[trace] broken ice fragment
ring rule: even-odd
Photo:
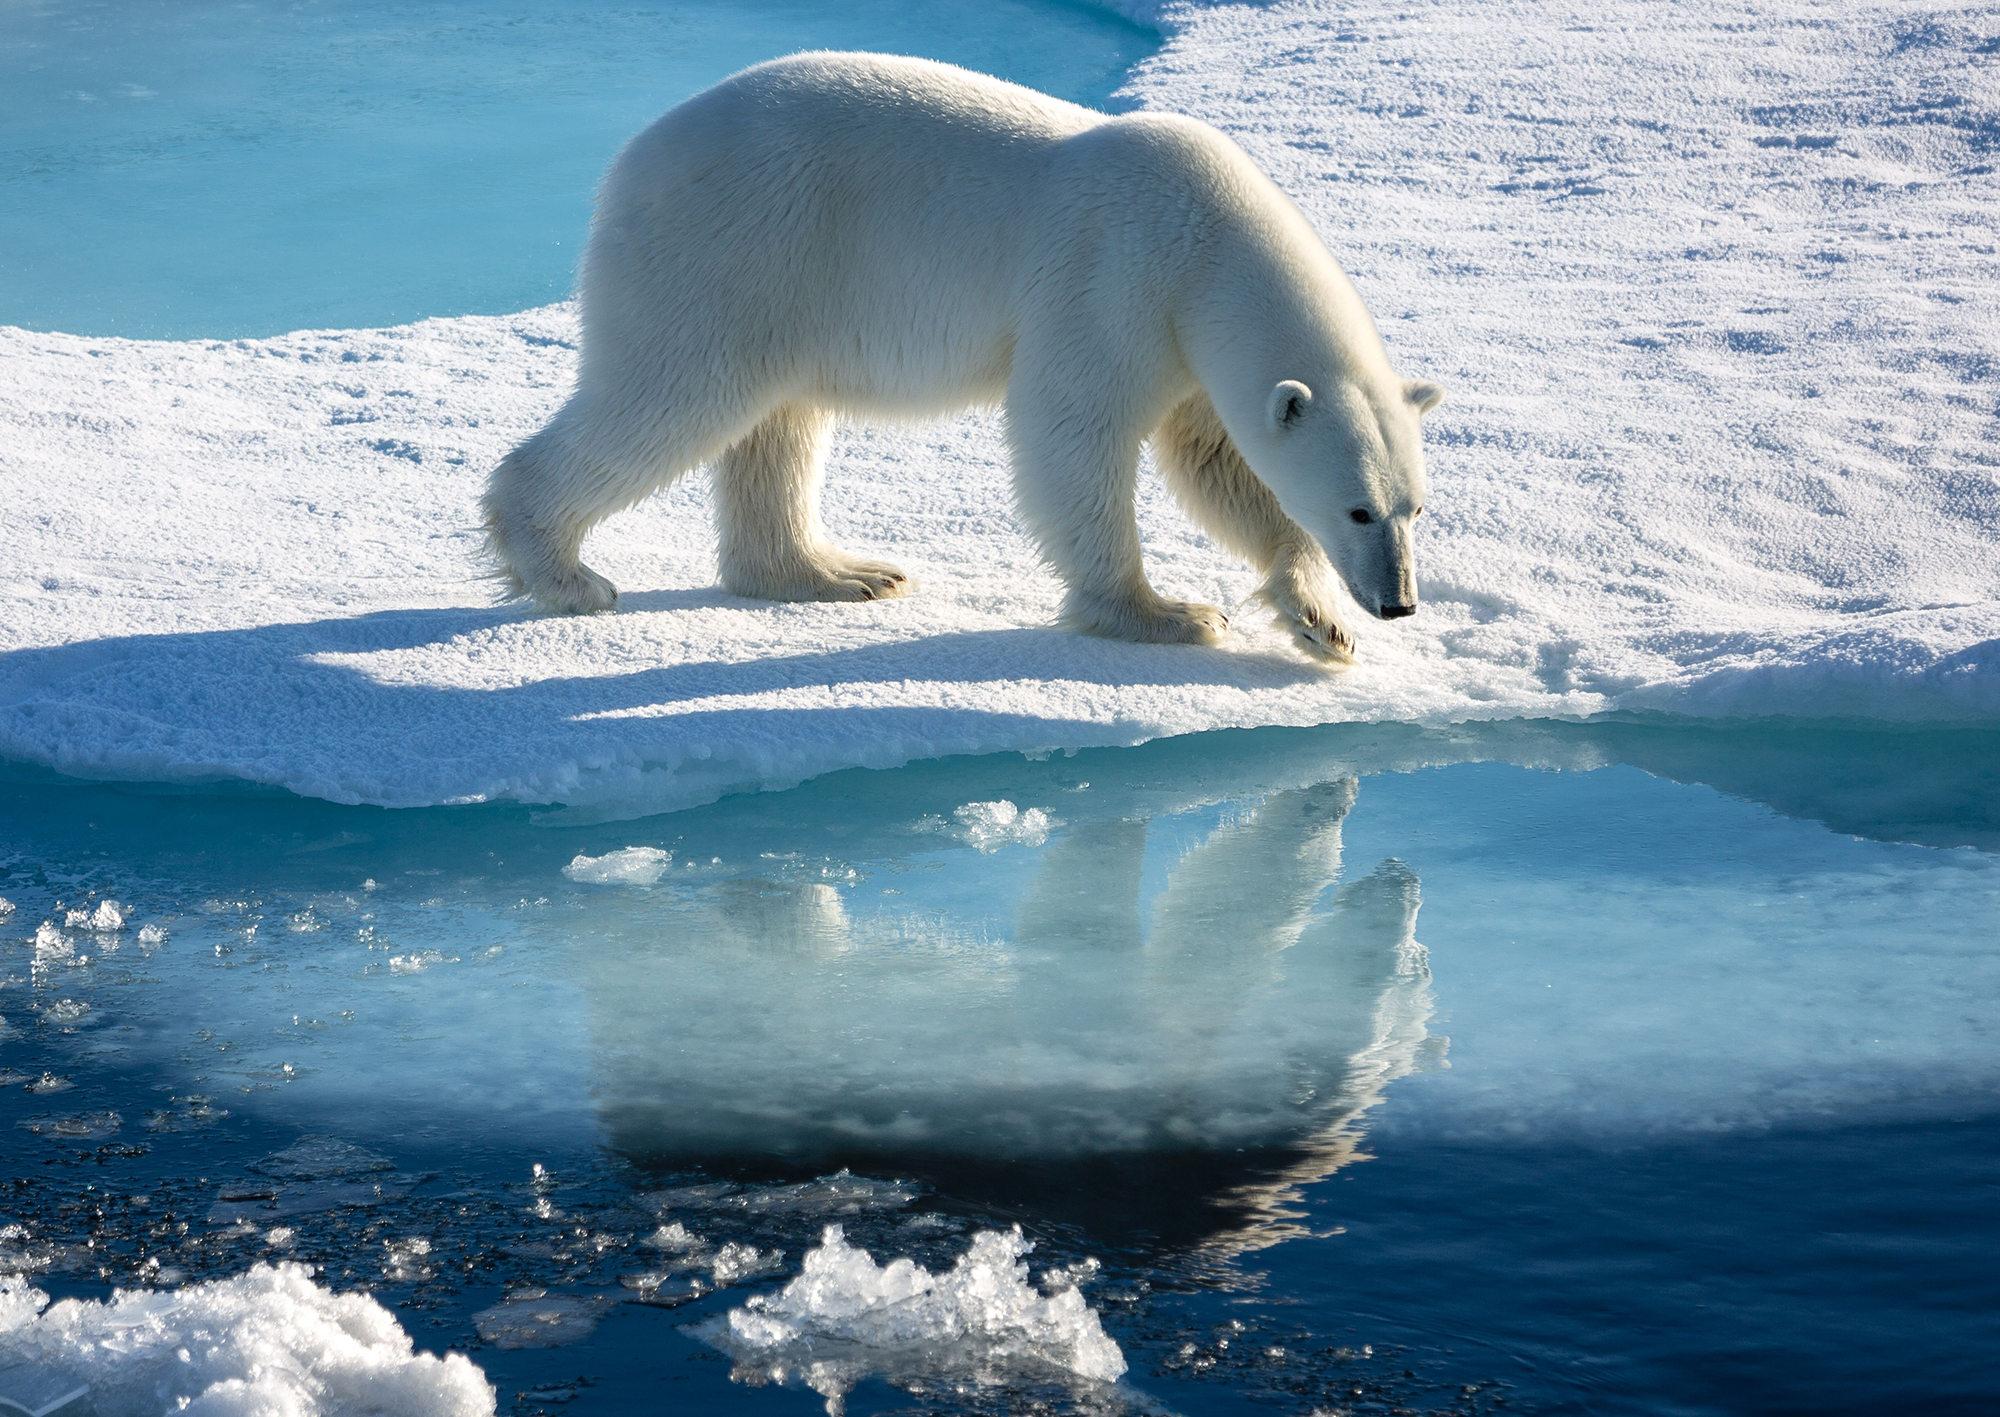
[[[718,1289],[730,1287],[745,1280],[775,1273],[782,1269],[783,1252],[779,1250],[761,1251],[752,1246],[733,1241],[725,1244],[717,1251],[711,1266],[714,1285]]]
[[[1041,809],[1031,808],[1024,811],[1011,801],[1004,800],[968,803],[956,809],[953,815],[959,826],[957,834],[980,851],[989,852],[1011,844],[1039,847],[1046,839],[1053,823]]]
[[[575,882],[597,884],[653,885],[665,874],[671,863],[671,852],[652,847],[632,846],[597,857],[579,854],[562,870],[565,877]]]
[[[276,1218],[347,1207],[366,1207],[404,1198],[422,1177],[393,1171],[393,1161],[334,1137],[309,1134],[287,1148],[250,1165],[253,1176],[222,1187],[207,1216],[211,1224],[264,1223]]]
[[[848,1391],[870,1374],[904,1385],[932,1379],[989,1384],[1020,1378],[1114,1383],[1127,1369],[1121,1351],[1073,1286],[1045,1295],[1030,1285],[1024,1256],[1032,1248],[1019,1231],[979,1233],[951,1270],[936,1275],[904,1257],[878,1266],[867,1253],[846,1243],[841,1225],[828,1225],[820,1246],[806,1254],[800,1275],[775,1294],[760,1295],[690,1331],[735,1358],[737,1379],[752,1382],[802,1380],[825,1398],[829,1414],[840,1414]]]
[[[595,1294],[552,1295],[540,1290],[525,1290],[510,1296],[501,1303],[472,1316],[480,1337],[502,1349],[516,1349],[560,1346],[586,1338],[615,1301],[607,1296]]]

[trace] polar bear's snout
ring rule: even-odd
[[[1372,516],[1365,522],[1353,517],[1348,525],[1336,525],[1324,545],[1353,598],[1363,612],[1386,622],[1415,615],[1419,609],[1413,529],[1414,512],[1400,511],[1390,515]]]
[[[1416,615],[1419,600],[1414,567],[1413,527],[1406,521],[1400,523],[1392,522],[1388,528],[1391,542],[1388,554],[1388,580],[1390,588],[1378,597],[1374,608],[1377,618],[1387,621]]]

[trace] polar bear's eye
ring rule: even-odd
[[[1371,513],[1364,508],[1356,508],[1350,512],[1350,519],[1357,524],[1364,525],[1370,524],[1373,519]]]

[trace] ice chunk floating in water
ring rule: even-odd
[[[578,854],[564,870],[563,874],[572,881],[601,884],[651,885],[657,883],[672,865],[672,853],[653,847],[628,847],[596,857]]]
[[[1112,1384],[1126,1372],[1126,1361],[1072,1281],[1056,1279],[1045,1294],[1030,1284],[1025,1255],[1034,1248],[1016,1231],[978,1233],[950,1271],[937,1275],[903,1257],[880,1266],[865,1252],[847,1244],[841,1225],[830,1225],[817,1248],[806,1254],[801,1273],[776,1294],[752,1299],[699,1331],[737,1360],[736,1377],[750,1381],[801,1381],[826,1397],[827,1412],[839,1417],[847,1394],[864,1377],[880,1375],[916,1392],[926,1380],[992,1383],[1013,1379],[1071,1378],[1094,1384]]]
[[[1004,800],[970,803],[956,809],[952,816],[961,837],[983,851],[991,851],[1010,844],[1040,846],[1047,838],[1051,824],[1047,813],[1039,808],[1020,809],[1014,802]]]
[[[238,1277],[171,1291],[125,1291],[106,1302],[70,1299],[55,1302],[23,1281],[0,1276],[0,1399],[11,1398],[10,1380],[57,1395],[85,1387],[94,1417],[153,1417],[165,1411],[212,1417],[283,1413],[298,1417],[492,1417],[495,1392],[464,1354],[420,1354],[391,1314],[367,1294],[335,1294],[316,1284],[303,1264],[258,1265]]]

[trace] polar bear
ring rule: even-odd
[[[836,417],[916,417],[1004,401],[1018,509],[1065,592],[1062,621],[1075,630],[1129,641],[1213,644],[1228,627],[1220,609],[1162,598],[1146,580],[1133,502],[1140,449],[1150,439],[1169,486],[1197,523],[1265,576],[1262,592],[1311,657],[1350,660],[1355,641],[1335,608],[1336,573],[1362,608],[1386,620],[1416,611],[1411,528],[1426,499],[1418,417],[1442,397],[1436,385],[1398,378],[1360,297],[1302,215],[1228,138],[1189,118],[1144,112],[1112,117],[939,62],[856,53],[808,53],[750,67],[670,111],[626,146],[604,179],[578,281],[583,337],[576,390],[551,421],[498,464],[483,500],[490,549],[509,588],[556,612],[607,611],[617,592],[579,559],[589,529],[702,464],[712,464],[721,583],[734,594],[776,600],[860,600],[907,595],[912,584],[896,566],[847,554],[825,539],[817,511],[823,459]]]

